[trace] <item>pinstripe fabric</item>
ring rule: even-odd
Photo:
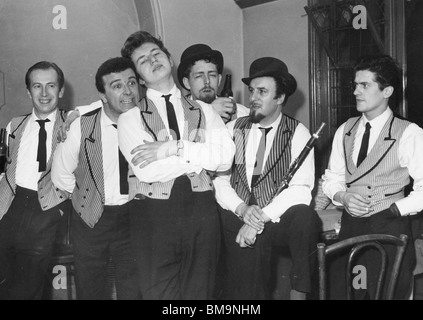
[[[21,139],[31,113],[24,116],[13,118],[11,122],[11,131],[9,135],[9,142],[10,160],[11,162],[8,166],[5,176],[0,183],[0,220],[9,208],[14,198],[16,189],[16,174],[17,160]],[[51,155],[45,172],[44,171],[38,182],[38,198],[42,209],[45,211],[53,207],[66,200],[68,196],[66,192],[54,187],[51,180],[51,167],[53,159]],[[66,112],[63,110],[58,110],[53,130],[52,149],[52,155],[53,155],[57,145],[57,141],[56,137],[59,129],[64,121],[64,116]]]
[[[253,192],[259,206],[263,208],[272,200],[272,196],[282,181],[283,177],[288,169],[291,161],[291,142],[296,128],[299,122],[296,120],[285,115],[284,114],[279,125],[268,157],[262,173],[250,192],[246,174],[245,151],[250,129],[253,126],[248,117],[239,118],[236,122],[234,128],[234,139],[236,147],[235,160],[235,164],[232,171],[231,184],[239,196],[245,203],[249,203],[251,196]]]
[[[181,135],[185,140],[196,142],[205,142],[205,118],[200,105],[196,102],[183,97],[182,102],[184,113],[185,122],[184,131]],[[168,133],[155,105],[150,99],[145,98],[141,101],[140,108],[142,125],[147,132],[157,141],[168,141],[169,137]],[[130,167],[129,174],[129,200],[133,199],[136,194],[142,194],[148,197],[158,199],[169,199],[174,182],[174,179],[163,183],[159,182],[151,183],[146,183],[139,181],[133,173]],[[213,186],[209,174],[203,169],[200,174],[192,173],[187,175],[190,181],[193,192],[202,192],[212,190]]]
[[[344,145],[346,164],[346,181],[347,191],[358,193],[370,200],[373,210],[372,214],[385,210],[394,202],[404,197],[404,187],[409,184],[410,178],[407,168],[400,167],[398,156],[399,141],[404,131],[410,123],[409,121],[400,119],[392,115],[384,126],[375,144],[371,150],[358,168],[355,166],[352,156],[355,137],[357,130],[359,117],[349,119],[345,125],[344,136]]]
[[[89,227],[93,228],[100,218],[103,211],[105,200],[104,182],[103,159],[102,151],[101,128],[100,122],[101,116],[101,108],[81,116],[81,136],[79,158],[78,166],[74,172],[76,181],[75,189],[72,194],[72,203],[75,210]]]

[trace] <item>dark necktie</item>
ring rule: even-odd
[[[123,195],[127,195],[129,190],[127,178],[128,174],[128,163],[118,147],[119,159],[119,169],[120,189],[120,194]],[[114,127],[117,128],[117,124],[113,124]]]
[[[169,127],[170,132],[173,138],[173,140],[178,140],[180,139],[180,135],[178,125],[174,108],[173,104],[170,102],[170,98],[171,94],[167,94],[169,95],[163,95],[161,96],[165,99],[166,105],[167,114]]]
[[[256,156],[256,160],[253,172],[251,183],[251,189],[255,185],[258,179],[261,174],[263,167],[264,156],[266,148],[266,137],[268,133],[272,128],[272,127],[267,128],[263,128],[259,127],[260,131],[261,130],[262,134]]]
[[[47,133],[45,129],[45,123],[51,121],[48,119],[44,119],[46,120],[36,120],[40,126],[38,138],[37,160],[39,163],[39,172],[42,172],[46,170],[47,160],[47,151],[46,147]]]
[[[371,126],[369,122],[367,122],[365,132],[363,136],[359,153],[357,160],[357,167],[360,166],[360,165],[365,158],[366,158],[367,154],[369,141],[370,133]]]

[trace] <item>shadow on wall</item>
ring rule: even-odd
[[[81,105],[87,105],[98,99],[94,77],[98,67],[105,61],[112,57],[120,56],[120,50],[127,36],[141,28],[154,33],[155,29],[154,20],[154,14],[150,2],[146,0],[90,0],[88,7],[84,1],[61,0],[59,6],[57,0],[32,1],[16,0],[0,0],[0,69],[4,76],[0,78],[0,100],[6,100],[0,111],[0,127],[5,127],[12,118],[27,113],[30,107],[22,80],[28,68],[39,61],[53,61],[64,71],[66,81],[65,94],[60,103],[60,108],[69,109]]]
[[[290,96],[286,105],[283,109],[283,112],[289,116],[298,119],[297,113],[299,110],[299,106],[302,106],[307,105],[306,102],[306,97],[303,92],[303,91],[297,88],[296,92],[291,96]]]
[[[65,91],[63,96],[59,103],[59,108],[62,109],[69,111],[69,110],[74,109],[75,105],[74,104],[74,91],[72,86],[70,82],[66,80],[64,85]]]

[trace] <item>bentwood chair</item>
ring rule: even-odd
[[[352,300],[352,281],[351,277],[352,271],[352,263],[357,254],[364,249],[372,247],[376,249],[381,257],[381,261],[379,270],[375,296],[375,300],[380,300],[384,282],[387,287],[385,298],[387,300],[393,299],[396,285],[401,264],[407,244],[408,237],[402,234],[398,237],[384,234],[369,234],[346,239],[328,246],[322,242],[317,245],[318,253],[319,279],[319,300],[326,300],[326,281],[327,272],[326,268],[327,256],[333,255],[343,250],[351,248],[349,252],[347,265],[345,270],[347,291],[346,296],[348,300]],[[392,269],[385,282],[385,276],[387,268],[387,255],[382,243],[396,245],[396,252],[394,260],[392,262]]]

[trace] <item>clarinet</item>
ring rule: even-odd
[[[322,130],[326,124],[323,122],[320,126],[318,130],[314,133],[305,146],[298,157],[294,161],[289,168],[285,176],[283,177],[281,185],[276,190],[271,198],[273,199],[289,186],[289,183],[296,172],[302,164],[314,146],[317,141]]]

